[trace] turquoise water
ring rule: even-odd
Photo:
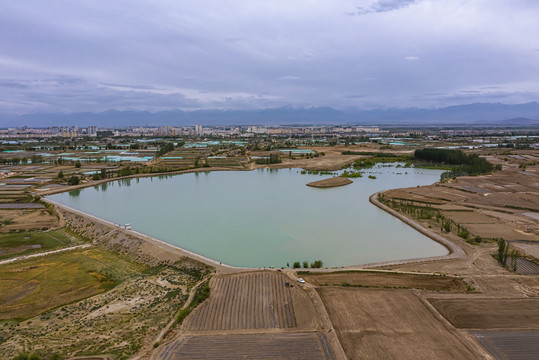
[[[108,155],[110,156],[105,156],[101,161],[112,162],[128,161],[135,162],[145,162],[149,161],[153,159],[153,156],[142,157],[130,156],[126,156]]]
[[[224,145],[232,145],[243,146],[247,143],[243,141],[202,141],[204,142],[199,142],[195,143],[189,142],[185,143],[184,148],[205,148],[209,146]]]
[[[286,266],[287,262],[323,260],[325,266],[342,266],[447,254],[445,247],[433,241],[370,203],[367,198],[372,194],[383,189],[431,184],[439,179],[441,170],[406,169],[391,167],[376,167],[367,171],[376,175],[376,180],[356,177],[352,185],[326,189],[308,187],[305,183],[326,178],[318,175],[301,175],[298,169],[211,172],[133,179],[112,182],[81,190],[52,195],[50,199],[118,224],[130,223],[133,229],[177,246],[230,265],[252,267]]]
[[[312,150],[308,149],[282,149],[278,151],[285,153],[300,154],[312,154],[316,153]]]

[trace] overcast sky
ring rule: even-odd
[[[338,109],[355,108],[359,109],[417,107],[433,108],[476,102],[522,103],[539,100],[539,0],[424,0],[202,0],[198,1],[166,0],[78,0],[28,0],[22,1],[0,0],[0,113],[68,112],[117,110],[224,109],[246,109],[291,106],[329,106]]]

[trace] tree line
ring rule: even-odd
[[[468,175],[475,175],[488,174],[495,170],[501,170],[501,166],[499,165],[494,166],[485,159],[480,157],[476,154],[465,154],[462,150],[444,149],[435,149],[428,148],[415,150],[414,155],[415,159],[423,160],[428,162],[441,163],[452,165],[452,170],[442,173],[441,180],[452,177]]]

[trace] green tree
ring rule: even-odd
[[[515,273],[517,269],[517,264],[518,252],[515,250],[513,250],[510,252],[511,268]]]
[[[496,257],[501,266],[506,266],[506,263],[508,255],[508,247],[506,243],[503,238],[499,238],[498,241],[498,251]]]
[[[77,160],[75,163],[75,167],[77,168],[81,168],[81,164],[80,160]]]
[[[62,179],[64,178],[64,174],[63,171],[59,171],[57,177],[59,178],[57,179]]]
[[[309,265],[308,261],[303,261],[302,265],[303,263],[303,268],[308,268],[309,266]]]
[[[321,260],[317,260],[311,263],[311,268],[322,268],[323,266],[323,261]]]
[[[301,268],[301,265],[299,261],[297,261],[293,263],[293,268],[296,269]]]
[[[451,230],[451,224],[448,220],[448,222],[445,222],[443,226],[443,227],[445,231],[445,232],[449,233]]]
[[[73,175],[67,179],[67,183],[70,185],[78,185],[80,182],[80,178],[77,176]]]

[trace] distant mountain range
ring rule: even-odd
[[[178,110],[157,112],[153,113],[144,111],[109,111],[97,113],[73,113],[69,114],[49,113],[18,115],[0,115],[0,127],[4,128],[25,126],[32,127],[75,126],[84,127],[94,125],[104,128],[135,126],[190,126],[198,124],[209,126],[232,125],[293,125],[324,124],[328,125],[343,124],[374,125],[430,125],[434,126],[479,125],[512,126],[539,125],[539,102],[511,105],[496,103],[478,103],[434,109],[407,108],[403,109],[357,110],[337,110],[326,107],[298,108],[289,107],[255,110],[209,110],[187,111]]]

